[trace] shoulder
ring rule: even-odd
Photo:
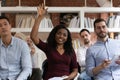
[[[22,46],[27,45],[26,41],[25,41],[21,39],[16,37],[12,37],[12,42],[14,45],[18,45]]]
[[[120,42],[120,40],[116,39],[109,39],[109,42],[117,42],[115,43]]]
[[[77,51],[81,51],[83,48],[80,46],[77,50]]]
[[[19,42],[22,43],[20,42],[24,43],[25,41],[21,39],[16,37],[12,37],[12,40],[15,42]]]
[[[95,43],[88,48],[87,50],[94,50],[94,47],[95,49],[98,45],[97,41],[96,43]]]
[[[120,40],[116,39],[109,39],[109,44],[115,46],[120,46]]]
[[[95,43],[88,48],[87,51],[87,52],[92,53],[97,52],[95,51],[101,48],[101,44],[98,42]]]
[[[120,40],[116,39],[108,39],[108,43],[112,45],[120,45],[120,44],[117,43],[120,43]]]

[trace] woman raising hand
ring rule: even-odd
[[[73,80],[76,76],[78,71],[77,66],[76,56],[74,50],[72,46],[72,41],[70,32],[65,26],[60,24],[53,28],[49,35],[47,39],[47,42],[43,42],[38,36],[38,31],[39,25],[40,23],[47,11],[47,8],[46,10],[43,4],[38,7],[38,16],[35,21],[34,25],[31,32],[31,38],[38,48],[45,52],[45,53],[47,57],[48,63],[48,67],[47,71],[45,75],[45,79],[43,80],[47,80],[55,77],[59,77],[63,79],[63,75],[64,77],[65,75],[64,80]]]

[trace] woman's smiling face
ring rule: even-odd
[[[68,34],[67,30],[63,29],[60,29],[60,31],[59,29],[55,35],[55,39],[57,44],[59,45],[63,44],[67,41],[68,35]]]

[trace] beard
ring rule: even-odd
[[[84,44],[89,44],[90,40],[86,39],[88,40],[84,40]]]
[[[108,36],[108,32],[99,32],[101,33],[97,33],[97,36],[100,38],[104,38]]]

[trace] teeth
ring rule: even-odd
[[[62,41],[62,39],[59,39],[59,41]]]

